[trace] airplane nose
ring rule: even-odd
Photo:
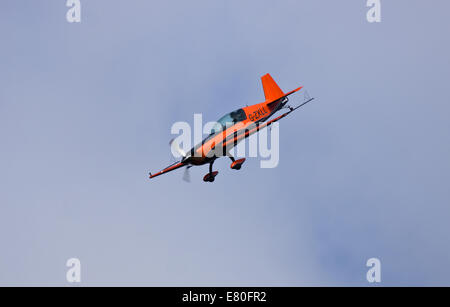
[[[186,156],[182,157],[181,161],[180,162],[182,163],[186,161],[190,156],[189,152]]]

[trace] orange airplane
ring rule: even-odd
[[[182,156],[181,160],[154,174],[149,173],[149,179],[186,166],[187,169],[195,165],[203,165],[209,163],[209,173],[204,176],[203,181],[212,183],[219,172],[212,169],[214,161],[218,158],[224,156],[228,156],[232,162],[230,167],[239,171],[246,158],[236,160],[229,152],[239,142],[251,135],[281,119],[300,107],[314,99],[310,98],[295,108],[290,106],[285,106],[288,101],[288,96],[302,89],[302,86],[285,94],[269,74],[267,74],[261,77],[262,84],[265,96],[264,102],[242,108],[227,114],[219,119],[209,135],[203,141],[192,148],[188,153],[184,153],[181,149],[174,144],[170,143]],[[267,121],[273,114],[284,108],[288,108],[289,111],[269,121]]]

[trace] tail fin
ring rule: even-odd
[[[271,102],[277,100],[281,98],[286,95],[284,93],[270,75],[271,74],[267,74],[263,76],[262,75],[261,79],[265,96],[266,102]]]

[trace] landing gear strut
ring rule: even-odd
[[[203,180],[206,182],[214,182],[215,178],[215,177],[218,173],[218,171],[214,171],[213,173],[212,168],[214,162],[211,162],[209,166],[209,173],[204,176]]]

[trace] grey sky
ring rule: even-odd
[[[82,0],[82,23],[67,24],[65,1],[6,0],[0,2],[0,144],[0,285],[67,285],[65,260],[77,256],[82,262],[82,285],[368,285],[365,279],[367,258],[378,257],[382,263],[382,285],[450,285],[449,217],[450,213],[450,133],[448,83],[450,79],[449,1],[382,1],[382,23],[370,24],[366,21],[366,1],[130,1]],[[201,182],[208,166],[192,168],[192,184],[181,181],[182,169],[149,181],[146,172],[158,170],[170,164],[170,126],[176,121],[193,121],[193,113],[203,113],[204,120],[215,120],[233,109],[264,100],[259,78],[269,71],[284,91],[302,85],[318,100],[280,122],[280,165],[275,169],[261,169],[257,158],[248,159],[240,172],[230,170],[227,158],[214,163],[219,175],[213,185]]]

